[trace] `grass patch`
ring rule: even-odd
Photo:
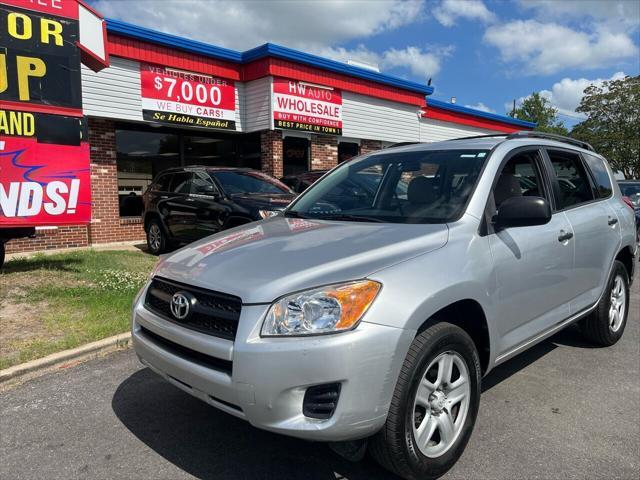
[[[41,255],[8,261],[0,275],[0,369],[123,332],[129,328],[131,304],[136,293],[141,288],[157,259],[153,256],[137,251],[106,251],[84,250],[47,256]]]

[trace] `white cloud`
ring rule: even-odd
[[[317,54],[339,61],[344,62],[351,60],[359,61],[378,66],[382,71],[397,68],[405,68],[413,74],[426,82],[429,78],[438,74],[441,68],[442,59],[453,52],[453,46],[435,48],[428,50],[415,46],[408,46],[402,49],[390,48],[381,53],[375,52],[368,49],[362,44],[353,49],[346,49],[342,47],[329,47],[318,50]]]
[[[592,33],[572,30],[571,28],[555,23],[542,23],[536,20],[517,20],[503,24],[490,26],[486,31],[484,37],[485,42],[498,48],[503,61],[521,65],[526,73],[535,74],[550,74],[569,68],[591,69],[605,67],[627,59],[638,59],[638,48],[627,33],[609,31],[604,27],[599,27]]]
[[[480,102],[474,105],[465,105],[465,107],[470,108],[489,113],[495,113],[497,112],[493,109],[487,106],[484,103]]]
[[[602,85],[603,82],[610,80],[618,80],[625,77],[625,73],[620,71],[615,73],[609,78],[604,79],[600,78],[594,79],[588,79],[584,78],[572,79],[567,77],[553,84],[550,90],[545,89],[539,92],[542,97],[547,99],[553,106],[557,108],[560,115],[580,120],[585,116],[575,111],[584,95],[584,90],[591,85]],[[516,101],[517,105],[521,105],[524,100],[530,96],[523,96]],[[510,102],[505,104],[505,110],[509,112],[512,108],[512,103]]]
[[[527,10],[533,10],[538,17],[547,21],[567,17],[579,19],[589,18],[598,23],[607,23],[611,28],[615,24],[622,27],[632,29],[640,25],[640,1],[634,0],[520,0],[520,5]]]
[[[100,0],[93,5],[106,17],[119,19],[162,31],[238,50],[245,50],[267,42],[272,42],[303,50],[316,49],[354,39],[365,38],[418,21],[423,15],[423,0],[312,1],[308,2],[279,0],[265,1],[237,0],[233,1],[217,0],[176,0],[154,1]]]
[[[444,0],[433,10],[433,14],[437,21],[447,28],[455,25],[457,19],[462,18],[468,20],[474,20],[486,23],[493,21],[495,17],[494,13],[489,10],[481,0]]]

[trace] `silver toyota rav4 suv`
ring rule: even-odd
[[[482,379],[492,368],[576,321],[586,339],[602,347],[616,344],[625,330],[636,251],[634,212],[624,201],[607,162],[588,145],[574,140],[529,132],[397,147],[360,157],[334,168],[280,214],[203,239],[162,258],[134,302],[132,329],[134,348],[143,363],[182,390],[257,427],[306,440],[331,442],[337,450],[357,458],[366,448],[386,468],[407,479],[437,477],[451,467],[460,456],[471,435],[478,412]]]

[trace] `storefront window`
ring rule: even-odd
[[[143,210],[142,194],[160,172],[169,168],[190,165],[245,167],[259,170],[261,166],[260,153],[260,134],[239,134],[213,133],[209,135],[194,135],[187,131],[162,129],[158,131],[147,127],[135,127],[123,124],[116,132],[117,163],[120,216],[140,216]]]
[[[340,142],[338,145],[338,162],[341,163],[359,155],[360,147],[358,143],[344,142]]]
[[[283,174],[286,176],[308,171],[309,169],[309,140],[305,138],[293,137],[285,137],[283,140]]]
[[[120,216],[136,216],[141,214],[143,206],[141,196],[156,175],[163,170],[180,165],[179,144],[179,137],[173,134],[128,130],[116,130],[118,182],[118,189]]]

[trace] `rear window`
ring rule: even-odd
[[[158,177],[154,183],[150,186],[150,190],[155,191],[169,191],[169,187],[172,176],[171,174],[165,174]]]
[[[192,173],[188,172],[183,172],[174,174],[173,179],[171,183],[170,191],[175,193],[188,194],[190,193],[191,185]]]
[[[603,159],[591,155],[585,154],[584,157],[588,167],[593,175],[595,181],[597,193],[600,198],[606,198],[612,195],[613,190],[610,177]]]
[[[554,168],[560,189],[559,205],[560,209],[568,208],[594,200],[594,193],[592,190],[589,178],[579,155],[575,153],[564,151],[548,150],[549,157]]]

